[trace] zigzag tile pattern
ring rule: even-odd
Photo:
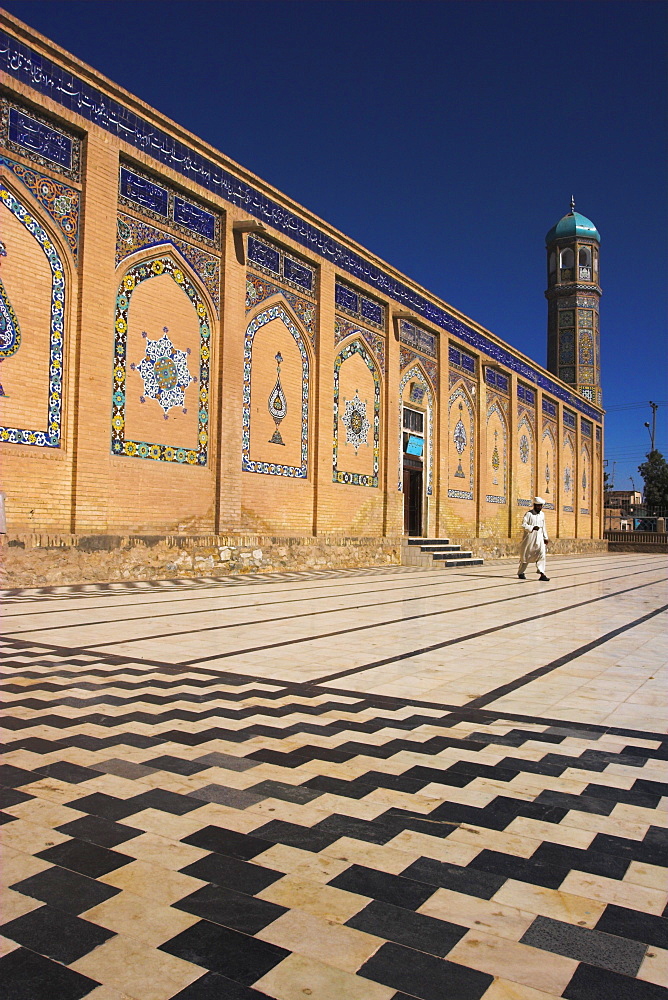
[[[26,604],[38,597],[42,600],[55,600],[65,597],[91,597],[99,594],[132,595],[143,592],[193,590],[208,589],[212,586],[228,588],[243,587],[255,583],[272,583],[279,579],[286,582],[362,577],[396,575],[398,571],[404,575],[419,572],[416,568],[391,566],[328,570],[307,570],[266,573],[248,573],[209,577],[170,578],[162,580],[88,583],[82,584],[54,585],[36,588],[15,588],[1,591],[4,604]]]
[[[1,809],[6,854],[0,970],[7,1000],[124,1000],[292,1000],[312,995],[317,1000],[552,1000],[658,1000],[665,997],[668,926],[666,740],[649,732],[510,718],[480,709],[444,707],[308,684],[272,682],[210,667],[138,662],[115,655],[53,650],[13,639],[5,645],[5,757],[0,769]]]

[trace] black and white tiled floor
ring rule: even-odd
[[[275,670],[248,671],[248,654],[170,658],[127,656],[128,603],[118,613],[123,619],[118,647],[93,648],[96,622],[110,621],[115,592],[97,593],[82,619],[81,595],[61,597],[66,627],[48,639],[58,596],[33,594],[20,611],[38,613],[40,631],[15,627],[5,640],[5,763],[0,768],[4,848],[0,996],[7,1000],[660,1000],[668,995],[667,738],[655,729],[499,709],[498,675],[490,674],[489,691],[461,704],[444,704],[421,686],[414,697],[387,692],[374,643],[381,640],[387,616],[367,640],[366,659],[355,671],[333,652],[318,663],[319,676],[286,677],[290,641],[319,642],[302,618],[285,634]],[[443,613],[448,615],[468,586],[481,600],[477,626],[497,643],[497,619],[483,620],[485,597],[505,595],[504,615],[517,626],[512,588],[518,586],[503,566],[482,575],[387,574],[364,582],[365,605],[376,592],[379,608],[395,583],[408,603],[426,577],[429,600],[441,588]],[[646,645],[657,651],[642,629],[660,625],[657,566],[645,564],[648,602],[636,624],[604,626],[597,655],[622,639],[619,678]],[[587,567],[587,593],[605,606],[607,581],[622,575],[625,589],[644,583],[642,561],[563,561],[562,585]],[[555,665],[546,651],[543,675],[512,681],[513,694],[558,679],[592,649]],[[342,575],[312,596],[309,614],[341,615]],[[271,592],[256,602],[247,582],[247,605],[265,620],[272,601],[284,606]],[[294,604],[309,581],[283,581],[277,592]],[[540,590],[534,602],[555,618],[554,597]],[[88,642],[69,645],[75,628],[88,629]],[[142,623],[152,622],[150,602],[144,605]],[[360,612],[351,613],[351,632],[358,628]],[[455,644],[463,676],[467,658]],[[428,619],[433,604],[417,602]],[[453,666],[442,649],[443,671]],[[239,648],[249,648],[241,626]],[[224,594],[221,614],[233,599]]]

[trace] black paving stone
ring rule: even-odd
[[[586,964],[580,964],[562,994],[565,1000],[666,1000],[667,991],[665,987],[638,980]]]
[[[412,910],[416,909],[435,893],[435,886],[417,882],[410,878],[394,875],[357,865],[351,867],[334,878],[328,884],[334,887]]]
[[[627,940],[620,937],[542,916],[538,916],[520,939],[522,943],[628,976],[636,976],[648,947],[640,942]]]
[[[652,915],[612,904],[608,904],[598,921],[595,929],[657,947],[668,949],[668,920],[664,917]]]
[[[212,825],[204,828],[182,839],[182,842],[211,852],[224,855],[242,860],[249,860],[274,846],[274,842]]]
[[[284,877],[284,873],[218,854],[211,854],[180,870],[185,874],[250,895],[254,895],[279,879]]]
[[[291,953],[284,949],[233,930],[202,920],[162,945],[159,950],[223,975],[243,985],[250,985],[263,976]]]
[[[188,796],[161,789],[152,789],[148,791],[125,801],[134,813],[148,809],[154,809],[176,815],[183,815],[203,806],[204,802]]]
[[[134,799],[124,800],[102,793],[94,793],[79,799],[72,800],[68,803],[68,807],[102,817],[114,821],[121,820],[138,811],[134,804]]]
[[[277,843],[299,848],[318,853],[339,839],[339,834],[328,834],[320,833],[308,827],[277,820],[273,820],[253,832],[255,836]]]
[[[403,773],[403,777],[412,778],[421,782],[423,786],[429,783],[441,784],[447,786],[460,787],[464,787],[475,780],[475,775],[463,772],[454,772],[450,769],[431,768],[424,766],[416,766]]]
[[[533,738],[535,734],[525,731],[512,731],[504,735],[498,734],[492,734],[479,731],[469,734],[468,739],[473,743],[480,743],[486,746],[490,745],[511,746],[517,748],[521,746],[529,740]],[[544,733],[538,735],[541,742],[556,743],[563,742],[563,736],[558,736],[546,737]]]
[[[286,912],[286,908],[244,893],[238,892],[220,885],[210,884],[201,888],[173,905],[177,909],[194,914],[208,921],[228,927],[250,935],[255,934]]]
[[[12,787],[6,787],[4,786],[0,788],[0,808],[4,809],[9,807],[34,798],[35,797],[31,795]]]
[[[369,771],[362,778],[354,779],[370,785],[375,788],[385,788],[412,793],[419,792],[427,782],[405,773],[397,775],[375,771]]]
[[[74,838],[40,852],[36,856],[51,863],[94,878],[108,873],[136,860],[135,858],[79,839]]]
[[[668,782],[661,782],[640,778],[634,782],[632,790],[635,791],[640,791],[661,796],[668,796]]]
[[[251,987],[244,986],[216,973],[210,972],[174,996],[170,1000],[271,1000],[267,994],[259,992]]]
[[[306,787],[318,794],[327,793],[349,798],[358,799],[363,798],[373,790],[373,786],[364,784],[363,782],[350,781],[326,775],[316,775],[305,782]]]
[[[475,870],[500,877],[513,879],[554,889],[558,888],[571,870],[568,865],[558,865],[549,860],[542,861],[523,858],[487,850],[483,850],[472,860],[466,870]]]
[[[46,764],[34,770],[39,777],[52,777],[65,782],[76,784],[99,777],[99,772],[90,769],[68,761],[57,761],[52,763]]]
[[[201,757],[197,758],[197,762],[207,767],[219,767],[230,770],[237,771],[244,771],[259,766],[257,761],[231,755],[216,752],[212,752]]]
[[[5,746],[8,752],[12,750],[21,749],[36,753],[51,753],[60,749],[64,749],[64,745],[58,741],[47,740],[39,737],[26,737],[13,741]]]
[[[578,795],[551,790],[544,790],[534,799],[534,803],[552,805],[564,808],[568,810],[577,810],[583,812],[608,816],[612,811],[617,803],[613,800],[599,797],[589,794]]]
[[[42,779],[43,775],[11,765],[5,764],[0,766],[0,785],[11,788],[26,785]]]
[[[666,852],[663,864],[668,856],[668,829],[660,827],[650,826],[643,840],[644,845],[662,849]]]
[[[443,958],[467,932],[469,928],[421,914],[384,902],[374,900],[362,910],[347,921],[347,925],[370,934]]]
[[[484,899],[490,899],[501,887],[509,876],[496,874],[468,867],[464,867],[437,861],[427,858],[419,858],[401,873],[403,877],[420,881],[428,884]]]
[[[247,790],[260,796],[274,798],[299,804],[305,804],[322,795],[322,791],[306,785],[294,785],[272,780],[266,780],[255,785]]]
[[[82,957],[111,937],[115,936],[113,932],[47,905],[23,915],[1,926],[0,933],[39,954],[67,965]]]
[[[490,810],[499,817],[499,829],[506,829],[500,826],[502,814],[508,815],[508,824],[516,817],[524,817],[557,824],[566,816],[569,810],[565,807],[546,802],[540,803],[536,800],[532,802],[503,797],[499,797],[485,809]]]
[[[500,823],[507,824],[511,818],[495,816],[489,806],[481,808],[454,802],[445,802],[438,806],[429,814],[428,818],[431,822],[440,821],[454,826],[464,823],[502,829]]]
[[[404,991],[421,1000],[445,1000],[451,998],[458,1000],[479,1000],[493,981],[493,976],[392,943],[388,943],[380,948],[358,971],[358,976]]]
[[[61,1000],[79,1000],[98,986],[98,982],[24,948],[18,948],[0,959],[1,1000]]]
[[[87,910],[118,894],[119,889],[69,870],[56,866],[12,885],[11,888],[27,896],[41,900],[69,913],[78,914]]]
[[[148,766],[156,769],[180,774],[185,776],[194,774],[206,769],[210,766],[207,762],[195,761],[169,756],[162,756],[143,762]]]
[[[108,760],[100,762],[96,762],[95,769],[100,772],[113,774],[131,780],[135,780],[155,773],[155,768],[150,768],[141,764],[116,758],[112,758]]]
[[[243,810],[262,801],[265,797],[249,790],[239,789],[235,787],[215,784],[210,784],[188,793],[191,797],[204,802],[211,802]]]
[[[610,801],[615,804],[622,803],[653,809],[659,804],[661,796],[647,792],[623,789],[605,785],[588,784],[583,791],[583,795]]]
[[[608,853],[628,862],[634,860],[641,863],[663,866],[668,860],[668,846],[653,841],[646,836],[644,840],[640,841],[604,834],[598,834],[591,843],[589,850]]]
[[[251,759],[259,762],[277,764],[283,767],[298,767],[305,763],[315,760],[329,761],[342,763],[350,759],[353,754],[347,753],[340,749],[336,750],[328,748],[305,746],[287,753],[268,749],[258,750],[249,755],[247,759]]]
[[[143,834],[145,831],[111,821],[99,816],[87,815],[58,827],[58,831],[72,837],[106,848],[113,848],[118,845]]]
[[[536,734],[530,734],[530,738],[535,738],[542,741],[556,734],[562,737],[561,742],[566,738],[590,740],[596,740],[603,734],[593,729],[584,728],[579,729],[574,725],[569,726],[550,726],[544,732]]]
[[[550,865],[559,868],[571,869],[590,873],[609,878],[621,880],[626,872],[630,859],[595,850],[593,844],[585,850],[548,842],[544,842],[528,860],[533,863]]]
[[[380,845],[385,844],[395,836],[395,830],[384,825],[381,819],[377,821],[370,821],[342,815],[335,814],[315,824],[312,829],[315,833],[323,834],[330,839],[330,843],[342,837],[347,837]]]

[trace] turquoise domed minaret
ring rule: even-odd
[[[571,385],[582,396],[597,405],[601,405],[599,326],[599,303],[602,292],[599,283],[599,258],[600,236],[594,224],[575,210],[575,200],[571,197],[571,209],[546,235],[548,287],[545,293],[548,303],[548,353],[547,368],[563,381]]]

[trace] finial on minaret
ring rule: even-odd
[[[574,213],[575,209],[575,200],[573,194],[571,197],[571,201],[570,208],[571,214]]]

